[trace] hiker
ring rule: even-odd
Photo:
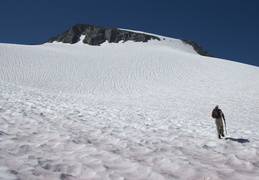
[[[221,136],[224,137],[224,130],[222,118],[223,118],[225,122],[225,118],[223,113],[221,109],[220,110],[218,105],[213,109],[212,113],[212,117],[215,118],[216,128],[217,128],[218,138],[221,139]]]

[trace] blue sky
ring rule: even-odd
[[[181,38],[195,41],[204,49],[216,57],[240,62],[253,65],[259,66],[259,60],[257,52],[259,49],[259,0],[72,0],[0,0],[0,5],[1,9],[0,14],[0,43],[8,43],[23,44],[40,43],[66,30],[73,25],[77,23],[89,24],[110,27],[115,27],[142,31],[175,38]]]

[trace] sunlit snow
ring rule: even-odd
[[[200,56],[190,46],[172,38],[161,37],[161,41],[153,40],[146,43],[133,42],[105,43],[100,46],[91,46],[78,42],[77,44],[49,43],[41,45],[26,45],[0,44],[0,179],[7,180],[21,179],[26,180],[51,179],[73,180],[104,179],[161,180],[165,179],[194,180],[236,180],[240,179],[255,180],[259,179],[259,112],[259,71],[258,67],[215,58]],[[227,125],[227,134],[225,139],[218,139],[214,121],[211,117],[211,112],[217,103],[225,114]]]

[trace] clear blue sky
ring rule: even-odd
[[[259,60],[258,56],[259,46],[259,0],[72,0],[0,0],[0,5],[1,9],[0,14],[0,43],[10,43],[21,44],[40,43],[66,30],[73,25],[77,23],[81,23],[101,26],[122,28],[142,31],[175,38],[181,38],[195,41],[204,49],[216,57],[259,66]]]

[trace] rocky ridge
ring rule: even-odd
[[[104,27],[85,24],[76,24],[64,32],[56,36],[51,38],[44,42],[45,43],[51,43],[55,41],[60,42],[73,44],[77,43],[80,39],[81,35],[84,35],[83,43],[91,45],[96,46],[100,45],[106,41],[110,43],[117,43],[121,41],[125,42],[131,40],[135,42],[146,42],[149,40],[155,39],[160,41],[160,38],[155,36],[142,33],[139,33],[131,31],[123,30],[115,28],[110,28]],[[205,56],[213,56],[201,48],[198,44],[193,41],[192,41],[181,39],[184,43],[191,45],[198,54]]]
[[[81,35],[85,35],[85,38],[83,39],[83,43],[91,45],[99,45],[107,41],[110,43],[118,43],[119,41],[123,41],[125,42],[129,40],[131,40],[137,42],[146,42],[149,40],[154,39],[161,40],[158,37],[145,34],[141,33],[138,33],[130,31],[122,30],[115,28],[109,28],[84,24],[76,24],[70,28],[66,31],[44,42],[51,42],[55,41],[60,42],[73,44],[78,42]]]
[[[180,39],[181,41],[192,46],[195,51],[199,54],[203,56],[207,56],[212,57],[214,56],[212,55],[206,51],[195,42],[193,41],[182,39]]]

